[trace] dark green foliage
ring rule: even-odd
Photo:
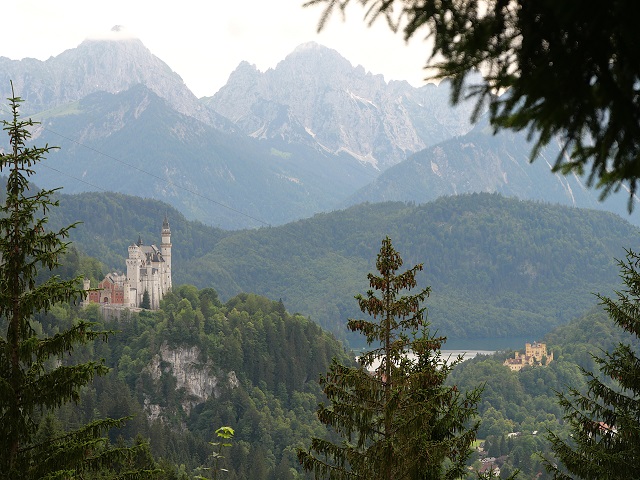
[[[547,467],[554,473],[556,478],[613,479],[625,479],[635,477],[640,459],[640,360],[637,347],[633,348],[627,340],[611,351],[593,357],[602,375],[583,369],[587,382],[587,391],[571,388],[567,394],[560,395],[560,404],[565,412],[565,420],[569,425],[571,439],[553,433],[549,436],[555,455],[562,465],[551,463]],[[636,339],[640,336],[640,316],[638,306],[640,299],[640,256],[629,250],[625,261],[620,262],[621,273],[625,286],[624,290],[617,292],[616,300],[603,296],[599,297],[610,317],[616,325]]]
[[[440,348],[445,339],[430,335],[426,318],[426,308],[422,304],[431,291],[428,287],[413,295],[399,296],[400,292],[417,287],[416,274],[423,269],[421,264],[401,273],[402,260],[387,237],[383,242],[376,264],[379,275],[368,274],[371,290],[364,296],[356,295],[361,311],[371,316],[371,320],[349,320],[348,328],[365,336],[370,349],[360,356],[358,367],[346,366],[334,360],[329,371],[320,381],[330,404],[318,406],[318,417],[325,424],[333,427],[342,438],[341,443],[314,437],[309,450],[298,449],[298,459],[305,469],[314,473],[316,478],[345,479],[455,479],[462,475],[478,425],[472,423],[481,391],[477,389],[462,395],[455,387],[443,385],[453,366],[441,363]]]
[[[224,299],[241,291],[252,291],[275,299],[280,298],[290,310],[304,313],[340,337],[353,342],[361,341],[353,335],[348,336],[340,319],[357,315],[357,306],[346,292],[366,290],[366,276],[380,231],[391,232],[397,247],[414,263],[424,257],[435,293],[430,302],[430,320],[437,330],[450,338],[531,335],[542,336],[552,328],[589,309],[593,302],[591,292],[614,287],[617,281],[617,270],[613,258],[623,253],[622,245],[637,241],[638,230],[613,214],[507,199],[497,195],[474,194],[442,199],[420,206],[399,203],[365,204],[276,228],[238,232],[216,243],[208,255],[190,260],[184,267],[195,285],[212,285]]]
[[[634,245],[638,237],[638,230],[612,214],[503,198],[499,195],[477,194],[445,198],[421,206],[401,203],[365,204],[283,226],[250,231],[226,232],[186,220],[171,209],[173,284],[190,283],[199,288],[213,287],[224,301],[241,292],[252,292],[282,301],[290,311],[303,313],[342,339],[357,340],[338,319],[357,316],[357,307],[347,292],[365,290],[370,258],[374,258],[380,230],[389,232],[409,260],[425,259],[435,293],[430,308],[432,324],[447,338],[534,335],[540,337],[553,328],[588,310],[593,303],[592,291],[612,291],[617,282],[617,269],[613,258],[623,255],[622,245]],[[104,261],[106,269],[124,269],[127,246],[136,240],[140,231],[148,244],[159,240],[159,222],[169,207],[161,203],[115,194],[87,194],[61,197],[61,206],[50,223],[63,226],[76,217],[85,223],[71,235],[77,248]]]
[[[477,114],[488,103],[491,122],[495,128],[527,129],[536,142],[532,157],[541,146],[560,138],[564,148],[556,160],[555,169],[564,173],[585,171],[590,168],[590,182],[603,187],[603,196],[625,183],[629,189],[630,208],[640,172],[640,103],[639,99],[640,63],[635,47],[640,41],[640,33],[634,20],[640,13],[638,3],[633,0],[614,0],[607,2],[510,1],[446,0],[430,1],[360,0],[367,9],[367,21],[372,22],[378,17],[385,17],[392,29],[402,29],[406,40],[423,31],[433,42],[433,49],[428,56],[427,67],[432,69],[435,78],[451,78],[453,85],[453,102],[470,95],[478,98]],[[350,0],[310,0],[306,5],[327,4],[320,27],[335,8],[343,10]],[[470,72],[481,71],[486,78],[477,84],[466,85]],[[507,91],[501,97],[495,93]]]
[[[0,208],[0,317],[3,329],[0,339],[0,475],[11,480],[51,478],[68,478],[81,472],[107,470],[135,453],[127,448],[109,448],[102,434],[109,429],[123,425],[123,420],[102,419],[81,425],[70,431],[63,431],[47,414],[73,401],[79,401],[82,388],[90,384],[94,376],[107,374],[108,369],[100,361],[68,362],[75,350],[99,338],[104,339],[108,333],[94,330],[91,322],[81,321],[60,330],[54,335],[41,335],[33,314],[47,314],[58,304],[77,300],[84,295],[78,279],[62,280],[57,276],[43,275],[39,278],[39,271],[63,270],[60,261],[68,246],[64,241],[73,225],[64,227],[57,231],[48,231],[47,214],[58,203],[51,199],[53,190],[29,191],[29,177],[34,174],[34,168],[53,148],[28,146],[33,121],[19,119],[20,98],[15,96],[9,100],[13,115],[10,121],[3,121],[4,129],[9,135],[11,148],[7,153],[0,154],[0,170],[8,170],[6,197]],[[141,473],[124,467],[119,472],[121,478],[141,478]],[[39,418],[44,413],[44,420],[38,429]],[[69,251],[66,258],[70,259],[75,252]]]
[[[569,385],[582,392],[589,387],[580,369],[592,371],[598,367],[591,355],[604,351],[612,351],[619,342],[627,340],[628,336],[609,319],[601,307],[595,307],[585,315],[572,320],[569,324],[556,328],[543,338],[554,354],[554,361],[544,368],[525,368],[519,372],[512,372],[502,364],[505,358],[514,356],[512,351],[501,352],[488,356],[481,355],[460,364],[450,374],[446,383],[464,390],[481,383],[484,387],[478,410],[481,421],[477,436],[485,441],[485,451],[489,449],[489,456],[506,455],[502,470],[503,473],[519,468],[518,478],[522,480],[553,478],[544,468],[543,457],[552,457],[551,445],[545,437],[547,431],[552,430],[565,439],[570,433],[563,420],[564,411],[557,401],[557,392],[566,391]],[[640,340],[633,338],[630,342],[634,350],[640,349]],[[600,374],[600,379],[610,386],[615,385],[611,379]],[[506,437],[515,432],[521,432],[516,436]]]
[[[308,443],[311,437],[324,434],[325,429],[315,416],[315,409],[322,396],[316,378],[328,369],[332,357],[338,357],[344,364],[350,361],[341,344],[308,319],[283,311],[282,304],[253,294],[240,294],[222,306],[212,288],[198,290],[190,285],[176,287],[162,301],[161,310],[126,314],[107,323],[105,327],[121,331],[106,343],[99,342],[75,352],[80,359],[98,354],[112,370],[81,392],[81,401],[77,406],[67,405],[57,411],[56,416],[65,428],[91,419],[126,415],[134,418],[108,436],[112,444],[118,444],[120,436],[130,445],[139,433],[149,440],[150,451],[163,467],[166,479],[190,479],[197,473],[195,468],[206,464],[211,450],[208,441],[216,441],[213,432],[218,425],[227,425],[235,430],[233,446],[224,450],[226,473],[219,475],[227,480],[264,480],[292,478],[291,468],[299,476],[300,469],[295,456],[295,447]],[[43,331],[50,332],[80,319],[97,321],[100,309],[96,304],[79,310],[68,306],[54,308],[47,314],[38,314],[35,318]],[[192,354],[188,361],[196,378],[216,378],[216,389],[203,397],[195,398],[180,379],[184,379],[173,360],[176,356]],[[149,416],[154,411],[158,418]]]
[[[202,256],[218,241],[230,233],[192,221],[188,221],[179,211],[167,204],[159,201],[109,192],[101,193],[84,193],[75,195],[57,194],[61,207],[50,214],[51,225],[66,225],[74,219],[81,219],[83,226],[70,233],[72,241],[87,254],[98,259],[107,266],[107,270],[124,268],[124,259],[127,255],[127,247],[135,242],[140,235],[145,244],[160,243],[160,228],[162,219],[165,215],[171,220],[173,249],[172,260],[177,265],[181,265],[191,258]],[[178,283],[185,282],[185,278],[178,278]]]
[[[150,302],[150,298],[148,290],[145,289],[144,293],[143,294],[142,300],[140,304],[140,307],[144,309],[150,309],[151,307]]]
[[[219,442],[209,442],[213,450],[210,456],[211,467],[201,467],[204,472],[210,472],[210,475],[204,476],[199,475],[195,477],[195,480],[205,480],[209,477],[215,480],[221,475],[228,472],[228,469],[223,468],[225,456],[221,453],[226,449],[232,446],[231,442],[235,433],[231,427],[226,426],[218,428],[215,433],[218,438]]]

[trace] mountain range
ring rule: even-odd
[[[354,67],[337,52],[314,43],[301,45],[272,69],[262,72],[246,62],[240,64],[223,88],[212,97],[196,98],[179,76],[135,38],[90,40],[45,61],[32,59],[12,60],[0,56],[0,93],[9,98],[11,79],[16,93],[24,99],[22,111],[43,123],[34,130],[34,140],[60,146],[34,179],[41,187],[64,187],[66,192],[110,191],[164,200],[192,219],[229,230],[281,224],[366,201],[397,200],[421,203],[441,196],[475,192],[493,192],[581,207],[607,208],[638,224],[635,218],[627,216],[625,191],[609,203],[599,204],[597,192],[585,187],[583,179],[554,175],[548,171],[559,151],[556,145],[550,145],[533,165],[529,165],[530,146],[524,133],[494,135],[482,120],[474,127],[468,122],[474,105],[467,102],[453,109],[449,104],[450,90],[447,82],[415,88],[402,81],[386,82],[382,76],[369,73],[360,66]],[[0,114],[6,118],[6,106]]]
[[[387,169],[374,180],[349,197],[343,206],[355,205],[362,202],[407,201],[422,203],[434,200],[443,195],[455,195],[472,192],[495,192],[506,196],[616,212],[633,223],[638,224],[637,215],[628,215],[628,197],[626,190],[601,200],[597,193],[587,185],[587,181],[574,173],[566,176],[559,173],[550,174],[550,170],[561,153],[561,145],[557,142],[552,142],[541,149],[535,162],[529,162],[532,145],[522,133],[505,131],[495,135],[486,118],[482,118],[468,134],[449,139],[411,155],[408,159]]]
[[[273,69],[261,72],[245,61],[231,74],[226,85],[212,97],[202,99],[203,103],[230,120],[245,134],[262,139],[283,138],[292,143],[303,143],[334,154],[345,152],[361,161],[372,165],[378,170],[383,170],[404,160],[408,155],[469,130],[472,104],[468,102],[452,109],[449,104],[450,89],[446,83],[438,86],[432,83],[416,89],[404,81],[385,82],[383,76],[366,72],[362,66],[354,67],[336,51],[312,42],[299,46]]]

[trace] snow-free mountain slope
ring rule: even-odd
[[[574,175],[552,174],[550,170],[560,152],[560,145],[555,141],[541,149],[537,159],[531,164],[530,155],[533,145],[527,140],[525,132],[501,132],[496,135],[483,118],[470,132],[425,149],[383,172],[377,179],[351,196],[344,205],[356,205],[363,202],[402,201],[424,203],[442,196],[482,192],[494,193],[526,199],[556,203],[577,207],[602,209],[615,212],[635,224],[640,223],[637,214],[629,215],[627,209],[627,193],[623,191],[610,196],[603,202],[599,200],[599,191],[588,187],[586,179]]]
[[[166,100],[171,107],[179,112],[220,128],[229,127],[221,117],[203,107],[178,74],[172,71],[168,65],[149,51],[140,40],[114,28],[108,38],[84,40],[81,44],[45,61],[29,58],[19,61],[0,56],[0,93],[4,99],[11,96],[10,81],[12,81],[16,93],[24,100],[23,107],[25,114],[31,115],[79,100],[92,93],[102,91],[112,93],[117,93],[141,83]]]
[[[345,152],[382,170],[401,161],[411,154],[445,139],[468,131],[472,104],[466,104],[457,108],[448,107],[450,92],[447,83],[440,86],[430,85],[417,89],[405,82],[395,81],[387,83],[382,76],[367,73],[362,66],[354,67],[336,51],[314,43],[299,46],[273,69],[261,72],[246,62],[241,63],[231,75],[226,85],[212,97],[203,99],[205,104],[231,121],[242,131],[257,138],[281,137],[293,142],[301,142],[334,153]]]
[[[242,228],[278,224],[331,208],[348,193],[365,184],[368,178],[362,174],[363,169],[354,159],[325,156],[307,147],[292,145],[279,145],[220,131],[192,117],[178,113],[164,100],[143,85],[138,85],[117,94],[98,92],[90,95],[78,102],[64,114],[45,119],[35,141],[62,147],[50,154],[46,165],[52,168],[41,168],[35,179],[38,184],[47,188],[63,186],[68,194],[99,189],[164,200],[176,207],[189,218],[225,228]]]

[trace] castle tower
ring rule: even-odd
[[[171,247],[172,247],[170,239],[171,233],[169,223],[166,215],[165,214],[161,234],[161,253],[164,260],[164,269],[161,280],[163,293],[167,292],[172,288],[171,269]]]
[[[140,249],[138,245],[130,245],[128,248],[128,259],[126,260],[127,272],[126,277],[129,284],[129,288],[133,290],[129,295],[129,305],[136,308],[139,304],[137,291],[140,280]]]

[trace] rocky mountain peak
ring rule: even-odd
[[[314,50],[321,49],[328,49],[328,48],[321,45],[314,41],[310,41],[305,43],[304,43],[297,46],[290,55],[293,55]]]
[[[308,42],[297,47],[278,64],[276,68],[285,68],[292,64],[293,68],[300,68],[301,64],[316,70],[328,68],[332,70],[352,70],[353,68],[350,62],[341,55],[335,50],[319,44],[315,42]]]
[[[143,84],[165,100],[177,111],[214,125],[224,123],[219,117],[203,107],[178,74],[172,71],[168,65],[150,52],[141,41],[122,26],[116,26],[102,35],[96,35],[86,39],[78,47],[67,50],[43,62],[35,59],[15,60],[0,58],[0,94],[9,97],[9,79],[13,80],[16,92],[24,99],[25,113],[32,114],[48,110],[77,101],[90,94],[101,91],[112,93],[124,91],[137,84]]]
[[[448,95],[437,94],[427,102],[425,98],[426,92],[411,87],[407,82],[385,82],[384,77],[367,72],[362,66],[355,67],[335,50],[311,42],[300,45],[273,69],[262,72],[243,64],[238,67],[225,86],[212,97],[204,100],[205,104],[231,121],[248,135],[260,138],[278,138],[293,142],[300,142],[337,155],[346,154],[382,170],[403,160],[410,154],[457,134],[461,134],[471,129],[467,117],[463,120],[449,116]]]
[[[242,61],[230,75],[227,84],[239,84],[252,83],[260,80],[261,72],[257,68],[255,64],[251,64],[246,61]]]
[[[275,70],[280,76],[295,75],[306,83],[313,82],[323,86],[329,85],[333,88],[345,88],[349,85],[365,83],[383,89],[386,85],[383,75],[367,72],[361,65],[355,66],[335,50],[314,42],[310,42],[300,45],[282,61],[278,63]]]

